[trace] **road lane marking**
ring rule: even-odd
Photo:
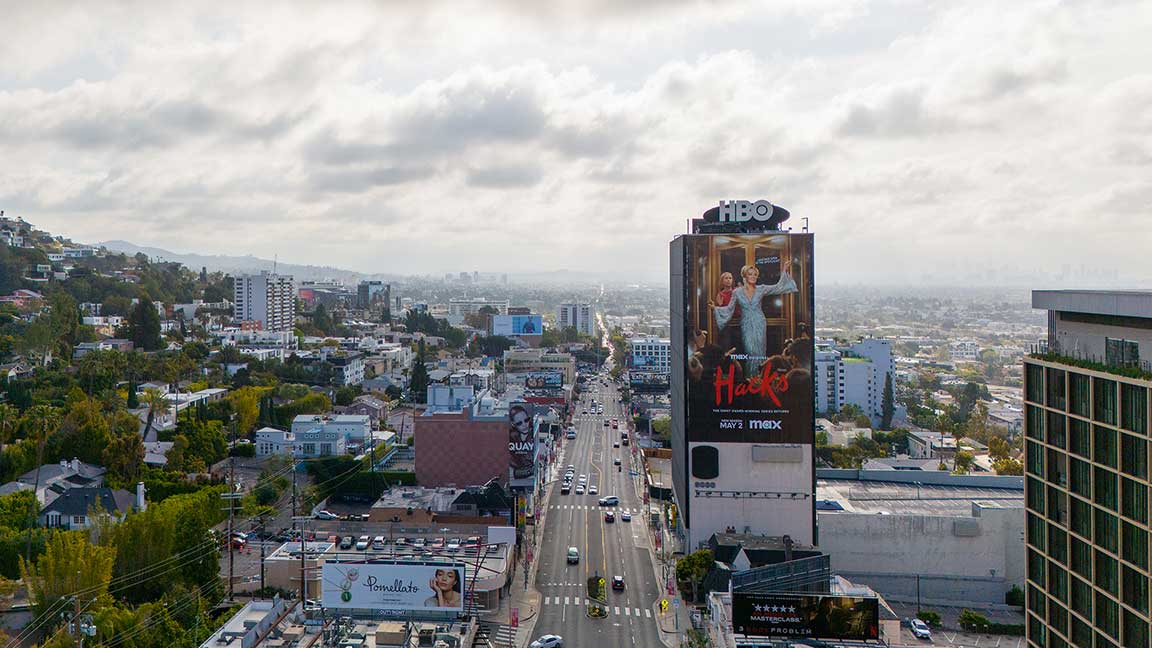
[[[569,598],[570,597],[566,596],[564,598],[564,605],[568,605],[569,603]]]
[[[652,615],[650,610],[648,609],[644,609],[645,617],[648,618],[652,618]]]
[[[618,616],[620,613],[620,612],[619,608],[614,606],[613,609],[613,614]]]
[[[625,616],[630,616],[630,609],[626,607],[624,609]]]

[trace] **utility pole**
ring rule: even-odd
[[[263,593],[265,587],[265,552],[266,544],[265,540],[266,524],[267,517],[263,513],[260,517],[260,527],[261,531],[260,535],[261,539],[260,554],[260,588]]]
[[[236,492],[235,483],[235,458],[234,454],[236,437],[236,429],[235,418],[232,423],[229,465],[229,474],[227,498],[229,507],[228,536],[227,544],[229,551],[229,574],[228,591],[229,601],[233,600],[234,590],[234,559],[235,555],[234,540],[234,520]]]

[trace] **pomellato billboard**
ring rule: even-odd
[[[798,595],[733,592],[732,597],[732,625],[735,634],[751,637],[829,639],[851,641],[873,641],[879,639],[879,607],[877,598],[818,595]]]
[[[689,442],[813,443],[814,404],[813,287],[813,243],[812,234],[770,233],[685,236],[684,320],[686,348],[685,387],[685,430]]]
[[[465,565],[458,563],[432,564],[410,564],[371,562],[329,562],[322,565],[322,591],[321,600],[324,607],[332,609],[345,608],[354,609],[462,612],[465,588]]]

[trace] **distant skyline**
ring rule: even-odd
[[[1152,274],[1145,250],[1152,239],[1152,43],[1152,4],[1103,0],[984,2],[797,0],[770,2],[663,0],[492,0],[469,2],[430,1],[418,3],[235,2],[227,5],[30,3],[5,6],[5,37],[0,43],[0,137],[5,155],[0,180],[0,210],[86,243],[117,239],[179,252],[254,256],[375,274],[434,275],[469,270],[515,274],[559,270],[610,272],[647,283],[667,275],[669,240],[718,199],[766,198],[791,209],[797,230],[805,216],[816,234],[817,284],[994,282],[1034,276],[1081,285],[1147,286]]]

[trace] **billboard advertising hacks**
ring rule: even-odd
[[[367,562],[329,562],[322,565],[322,605],[327,608],[459,612],[463,610],[465,583],[465,565],[458,563],[430,564],[414,564]]]
[[[732,592],[733,631],[738,635],[762,637],[778,637],[866,641],[879,639],[879,610],[877,598],[868,598],[826,595],[802,595]]]
[[[813,443],[813,375],[814,371],[813,320],[813,243],[812,234],[770,233],[685,236],[684,300],[685,380],[685,433],[689,442]]]
[[[493,315],[492,330],[493,335],[509,337],[516,336],[536,336],[542,334],[542,317],[538,315]]]
[[[536,437],[534,429],[534,405],[524,402],[517,402],[509,405],[509,487],[531,488],[534,484],[534,474],[536,458]]]
[[[563,385],[563,374],[560,372],[531,372],[525,378],[525,387],[532,389],[560,389]]]

